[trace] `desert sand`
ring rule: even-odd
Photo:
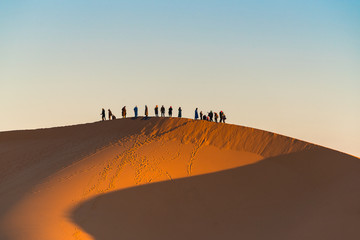
[[[56,128],[5,132],[0,133],[0,240],[67,240],[190,239],[243,239],[247,240],[274,239],[335,239],[360,239],[360,159],[334,150],[266,131],[235,125],[171,118],[123,119]]]

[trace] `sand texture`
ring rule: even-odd
[[[196,239],[295,240],[360,239],[360,159],[334,150],[262,130],[233,125],[173,118],[140,119],[123,119],[57,128],[4,132],[0,133],[0,240],[65,240]]]

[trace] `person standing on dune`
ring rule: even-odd
[[[203,114],[201,110],[200,113],[200,120],[203,120]]]
[[[165,108],[162,104],[161,111],[161,117],[165,117]]]
[[[216,124],[218,121],[218,116],[217,112],[214,112],[214,117]]]
[[[182,110],[180,106],[178,109],[178,117],[181,118],[182,116]]]
[[[168,111],[169,117],[172,117],[172,113],[173,109],[171,105]]]
[[[158,105],[157,104],[154,110],[155,112],[155,116],[158,117]]]
[[[125,118],[126,118],[126,107],[125,105],[122,109],[122,117]]]
[[[220,124],[221,122],[225,123],[226,117],[223,111],[220,111]]]
[[[134,108],[134,113],[136,119],[138,115],[138,108],[136,105]]]
[[[211,110],[208,115],[209,117],[209,121],[211,121],[212,123],[213,119],[213,113]]]
[[[197,107],[195,110],[195,120],[197,120],[199,118],[198,109]]]
[[[145,116],[147,119],[148,115],[148,108],[146,104],[145,106]]]
[[[111,120],[112,120],[112,113],[110,109],[108,109],[108,119]]]
[[[102,110],[102,114],[101,112],[102,117],[102,121],[106,120],[105,113],[105,111],[103,107]]]

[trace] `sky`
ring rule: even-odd
[[[0,104],[1,110],[0,131],[53,127],[99,121],[101,108],[110,109],[119,118],[122,106],[126,106],[130,115],[137,104],[142,115],[146,103],[152,115],[155,104],[176,108],[182,106],[184,117],[193,118],[196,106],[204,112],[224,110],[229,123],[257,128],[278,133],[328,147],[360,157],[360,1],[306,0],[176,0],[172,1],[158,0],[105,1],[81,0],[0,0]]]

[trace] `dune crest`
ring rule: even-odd
[[[253,228],[257,218],[265,218],[260,211],[253,215],[249,209],[257,208],[265,196],[272,192],[280,198],[294,200],[294,196],[301,196],[300,207],[305,208],[309,196],[316,193],[313,188],[307,188],[308,184],[316,186],[330,196],[340,190],[342,185],[352,179],[360,185],[355,173],[360,170],[359,159],[351,156],[292,138],[256,129],[232,125],[173,118],[151,118],[146,120],[139,119],[124,119],[65,127],[0,133],[0,163],[3,167],[0,173],[0,239],[8,240],[107,239],[131,239],[131,233],[139,227],[145,227],[132,237],[152,239],[169,239],[171,232],[178,231],[178,239],[184,238],[187,233],[196,236],[216,239],[217,233],[227,231],[226,238],[251,236],[244,229],[236,227],[241,223],[249,229]],[[280,220],[299,221],[290,217],[297,215],[299,209],[286,205],[290,215],[283,214]],[[201,201],[205,204],[200,211],[186,212],[183,207],[188,205],[197,208]],[[282,207],[264,203],[264,212],[270,221],[273,214],[267,207]],[[206,219],[205,223],[193,229],[188,224]],[[211,227],[216,232],[206,236],[199,234]],[[164,217],[165,212],[158,215],[159,211],[171,211],[173,218]],[[263,239],[264,235],[255,235],[251,239]],[[222,211],[225,203],[232,212]],[[299,188],[290,189],[290,184],[299,184]],[[215,206],[219,207],[211,214],[206,213]],[[339,215],[343,219],[348,216],[339,210]],[[322,210],[313,216],[321,219]],[[258,189],[263,194],[253,194],[254,189]],[[244,225],[245,218],[253,219]],[[265,177],[269,182],[262,187]],[[306,212],[302,221],[311,213]],[[176,220],[182,227],[175,227]],[[159,234],[162,225],[164,235]],[[235,221],[229,222],[226,215]],[[311,226],[307,226],[307,231],[312,231]],[[318,201],[324,196],[319,193]],[[223,195],[221,200],[214,196]],[[149,208],[135,207],[141,205]],[[301,190],[308,194],[302,195]],[[132,212],[137,218],[133,219]],[[360,220],[354,216],[353,220]]]

